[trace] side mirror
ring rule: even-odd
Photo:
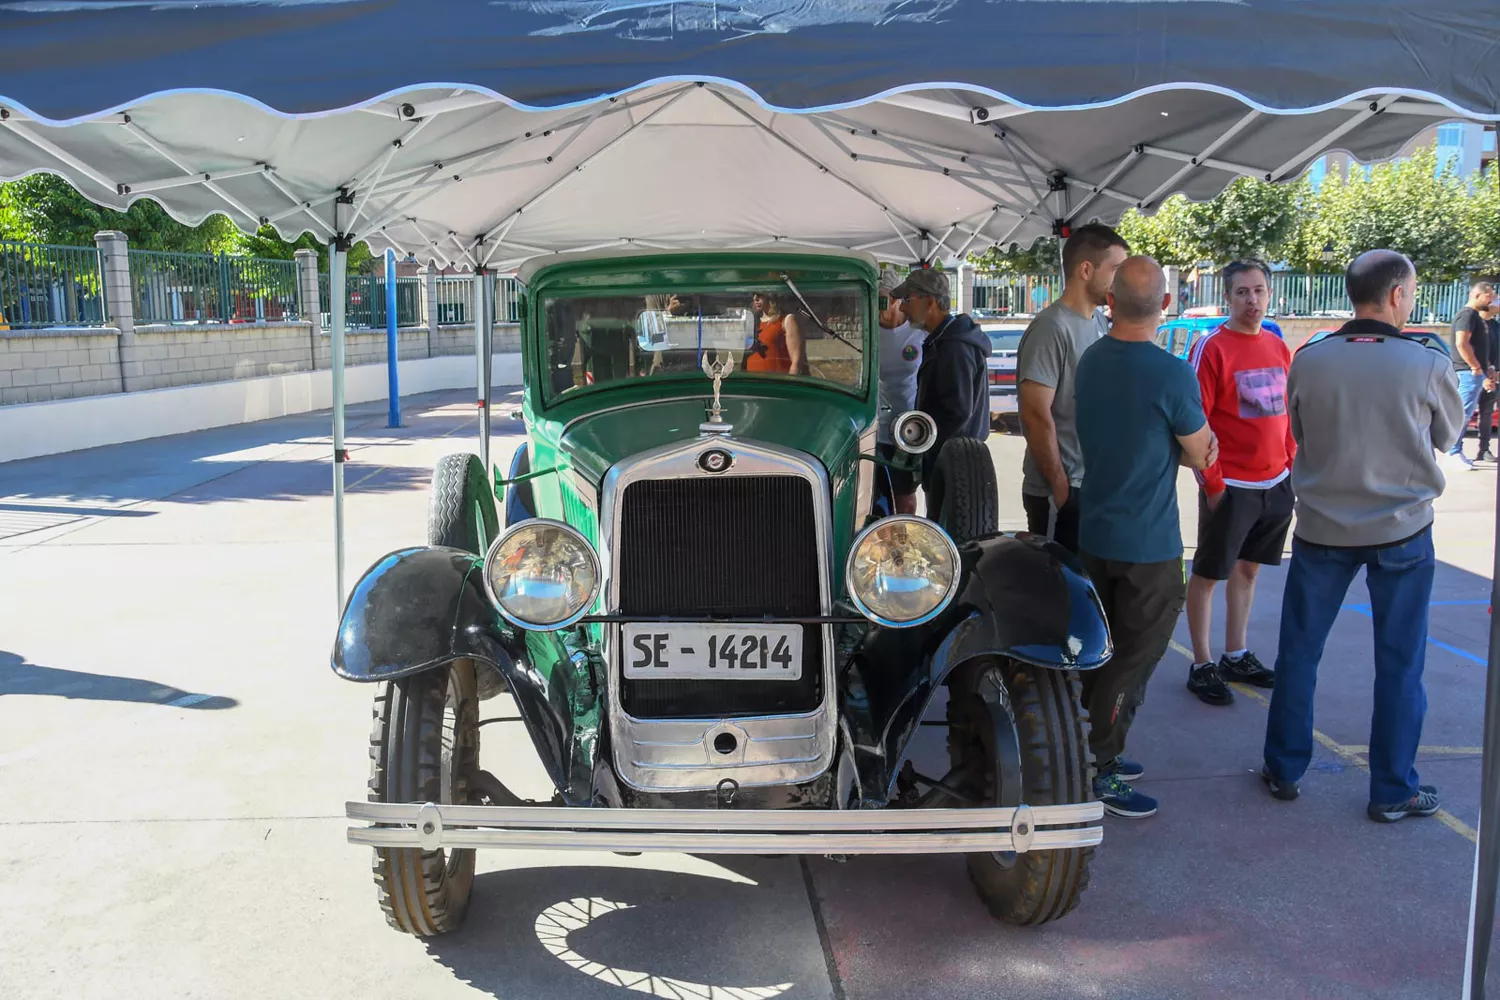
[[[910,410],[899,415],[893,422],[892,432],[897,448],[909,454],[921,454],[931,449],[935,443],[937,432],[935,421],[927,413],[917,410]]]

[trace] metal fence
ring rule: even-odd
[[[1063,282],[1060,276],[1044,275],[980,275],[975,276],[973,292],[974,300],[972,311],[978,317],[994,317],[1032,315],[1044,308],[1061,294]]]
[[[346,330],[384,330],[386,326],[386,281],[384,275],[350,274],[346,276]],[[418,277],[397,277],[397,328],[408,328],[422,326],[422,279]],[[330,309],[329,275],[324,272],[319,274],[320,304],[324,329],[329,327],[328,317]]]
[[[437,324],[442,325],[470,325],[474,320],[474,275],[441,275],[436,278],[436,296]],[[495,322],[499,324],[516,323],[520,322],[520,286],[514,275],[490,275],[494,290]]]
[[[137,324],[180,324],[247,323],[300,319],[296,262],[218,254],[178,253],[129,249],[128,253],[132,300]]]
[[[107,322],[99,253],[97,249],[0,241],[0,329],[24,329],[54,327],[100,327]]]
[[[1270,315],[1277,318],[1347,316],[1352,310],[1346,294],[1342,274],[1317,275],[1286,271],[1272,272]],[[1056,276],[979,275],[975,278],[973,311],[978,317],[1034,314],[1055,299],[1061,292],[1062,280]],[[1433,324],[1449,323],[1468,300],[1470,281],[1463,279],[1450,282],[1423,282],[1419,286],[1412,323]],[[1176,294],[1178,308],[1183,310],[1224,305],[1222,277],[1219,272],[1191,271],[1182,275]]]

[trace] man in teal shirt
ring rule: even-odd
[[[1099,768],[1094,791],[1110,814],[1133,819],[1154,815],[1158,802],[1128,784],[1144,769],[1122,757],[1128,730],[1152,673],[1168,647],[1186,592],[1176,484],[1179,465],[1200,469],[1216,460],[1217,443],[1204,415],[1197,380],[1191,368],[1153,343],[1161,316],[1170,300],[1162,269],[1151,257],[1135,256],[1121,264],[1108,295],[1113,324],[1108,335],[1083,352],[1076,374],[1077,426],[1085,473],[1080,492],[1079,553],[1104,605],[1115,651],[1102,668],[1083,674],[1083,702],[1090,715],[1090,740]]]

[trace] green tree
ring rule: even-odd
[[[1410,256],[1423,280],[1448,280],[1458,277],[1473,264],[1474,240],[1466,230],[1472,222],[1473,196],[1449,164],[1439,168],[1433,147],[1419,148],[1410,158],[1368,167],[1354,166],[1344,175],[1332,170],[1312,201],[1301,232],[1292,242],[1291,265],[1308,270],[1340,269],[1357,254],[1373,248],[1393,249]],[[1325,250],[1331,250],[1331,263],[1325,264],[1321,258]]]
[[[320,271],[326,272],[328,268],[328,243],[311,233],[304,233],[293,242],[283,241],[272,226],[260,226],[255,236],[242,237],[244,253],[255,257],[290,260],[298,249],[310,249],[317,252]],[[361,241],[353,245],[348,254],[348,265],[350,273],[364,273],[379,269],[382,265],[365,242]]]
[[[969,258],[978,270],[989,273],[1050,275],[1059,273],[1059,247],[1056,237],[1040,237],[1026,248],[1012,242],[1003,252],[999,247],[992,247],[980,254],[971,254]]]
[[[1500,164],[1491,163],[1474,184],[1465,203],[1465,220],[1463,226],[1466,244],[1464,253],[1465,261],[1469,266],[1488,276],[1500,273]]]
[[[1268,183],[1253,177],[1238,177],[1214,198],[1204,203],[1188,203],[1182,217],[1188,230],[1183,237],[1198,258],[1221,262],[1248,257],[1271,261],[1282,260],[1297,229],[1309,190],[1306,180],[1280,184]]]
[[[1191,228],[1188,217],[1194,206],[1181,196],[1177,195],[1169,198],[1160,205],[1156,212],[1146,215],[1133,208],[1127,211],[1116,226],[1117,231],[1130,244],[1132,253],[1151,256],[1164,266],[1191,264],[1202,258],[1199,250],[1190,237]]]
[[[133,247],[141,249],[187,252],[238,252],[242,237],[226,215],[213,215],[194,228],[175,221],[159,204],[143,198],[123,213],[95,205],[59,176],[36,174],[2,186],[6,200],[20,219],[17,228],[34,241],[76,246],[92,246],[95,232],[115,229],[127,234]]]

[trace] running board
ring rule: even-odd
[[[376,825],[348,828],[349,842],[380,848],[489,848],[721,854],[903,854],[1013,852],[1083,848],[1101,844],[1103,832],[1102,822],[1103,804],[1097,801],[1078,804],[1005,808],[837,810],[638,809],[494,806],[348,802],[347,818]]]

